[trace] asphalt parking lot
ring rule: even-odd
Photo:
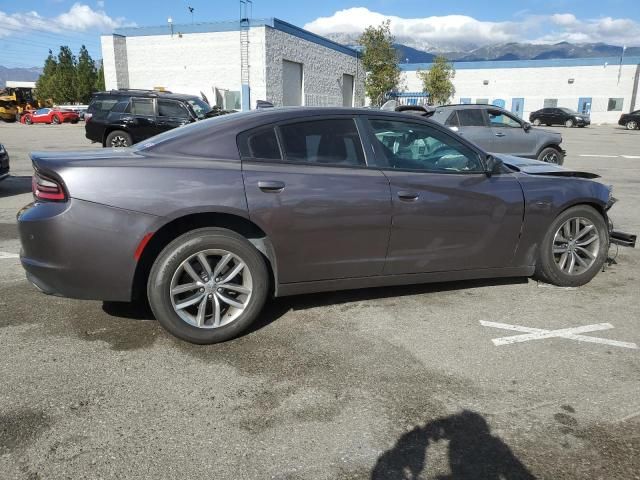
[[[525,279],[449,283],[299,296],[272,300],[256,328],[242,338],[216,346],[194,346],[172,338],[149,315],[126,305],[64,299],[42,295],[26,282],[17,257],[16,211],[31,200],[28,150],[92,148],[84,136],[84,125],[30,126],[0,123],[0,140],[11,154],[12,177],[0,184],[0,479],[124,478],[301,479],[636,479],[640,478],[640,260],[640,249],[611,250],[616,262],[581,289],[558,288]],[[618,229],[640,233],[640,134],[608,125],[583,129],[561,129],[568,154],[565,166],[599,173],[620,201],[610,213]],[[585,326],[581,333],[551,331]],[[520,341],[493,339],[529,334]]]

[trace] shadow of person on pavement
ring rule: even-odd
[[[532,480],[536,478],[515,456],[509,447],[499,438],[491,434],[489,425],[481,415],[475,412],[465,410],[460,413],[432,421],[423,426],[418,426],[401,437],[392,448],[381,455],[371,473],[370,480],[417,480],[428,473],[428,448],[430,443],[445,440],[449,441],[448,454],[450,475],[437,477],[441,480]]]

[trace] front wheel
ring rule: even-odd
[[[541,123],[540,119],[536,118],[533,122],[533,125],[536,126],[536,127],[541,125]]]
[[[634,130],[638,128],[638,123],[635,121],[631,120],[626,123],[626,128],[629,130]]]
[[[187,233],[177,238],[164,248],[153,264],[147,284],[147,294],[152,311],[161,325],[175,336],[192,343],[201,344],[217,343],[236,337],[248,328],[257,318],[266,300],[269,286],[269,277],[264,258],[245,238],[230,230],[219,228],[202,228]]]
[[[564,157],[562,152],[552,147],[547,147],[542,150],[539,154],[537,160],[542,161],[553,164],[562,165],[564,161]]]
[[[30,125],[32,124],[32,118],[30,116],[26,116],[28,117],[25,117],[25,124]]]
[[[536,277],[551,284],[568,287],[575,287],[583,285],[591,281],[602,267],[606,259],[609,245],[608,230],[603,216],[592,207],[585,205],[579,205],[568,209],[561,213],[551,224],[539,248],[536,270]]]
[[[572,128],[574,125],[574,121],[571,119],[569,119],[565,121],[565,127],[570,128]]]

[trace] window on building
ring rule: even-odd
[[[143,98],[133,98],[131,105],[131,113],[135,115],[148,116],[154,116],[155,114],[154,112],[153,99]]]
[[[459,125],[465,127],[481,126],[485,126],[485,119],[483,113],[481,109],[466,108],[458,111],[458,117]]]
[[[443,133],[427,125],[412,122],[371,119],[370,123],[376,139],[379,143],[376,148],[384,154],[386,167],[393,168],[445,173],[477,173],[483,171],[483,167],[477,154],[470,148],[460,142],[454,137]]]
[[[608,111],[622,111],[623,109],[624,98],[609,98],[608,103]]]
[[[286,60],[282,60],[282,76],[283,98],[283,106],[302,106],[303,77],[303,64]]]
[[[265,129],[253,130],[240,135],[239,142],[242,158],[251,158],[273,160],[281,160],[281,154],[274,128],[270,127]]]
[[[489,104],[489,99],[485,98],[480,98],[476,99],[476,104]]]
[[[280,126],[281,137],[287,161],[299,163],[308,163],[359,166],[365,164],[361,141],[355,123],[353,119],[332,119],[301,122]]]
[[[552,99],[548,98],[550,99],[544,99],[544,108],[556,108],[558,104],[558,99]]]

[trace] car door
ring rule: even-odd
[[[31,114],[32,123],[51,123],[51,114],[52,110],[49,108],[43,108],[37,110]]]
[[[156,122],[155,103],[155,98],[143,98],[133,97],[126,110],[122,116],[121,121],[131,135],[134,143],[144,140],[159,133]]]
[[[488,121],[483,109],[479,108],[461,108],[456,110],[452,116],[448,120],[452,130],[473,143],[488,151],[491,151],[492,141],[491,133],[488,127]]]
[[[170,130],[186,124],[192,121],[191,115],[183,104],[178,101],[166,99],[157,99],[158,110],[158,114],[156,119],[158,132],[162,132]]]
[[[490,127],[493,134],[491,152],[500,153],[505,153],[518,156],[535,156],[537,147],[535,137],[529,130],[525,130],[523,123],[514,117],[502,110],[492,109],[487,110]]]
[[[261,128],[243,133],[238,138],[242,159],[243,174],[250,218],[265,231],[276,252],[278,283],[290,283],[319,280],[373,276],[382,274],[387,250],[391,218],[391,204],[389,183],[384,174],[377,169],[367,169],[363,148],[355,120],[351,115],[300,120]]]
[[[480,152],[447,131],[429,123],[371,116],[368,121],[376,161],[390,181],[392,202],[392,225],[385,274],[404,274],[462,270],[472,270],[507,267],[511,264],[518,240],[523,216],[523,192],[516,178],[509,173],[486,175]]]
[[[552,125],[563,124],[564,122],[564,114],[560,109],[556,108],[550,108],[549,111],[548,118],[549,120],[545,122],[544,123]]]

